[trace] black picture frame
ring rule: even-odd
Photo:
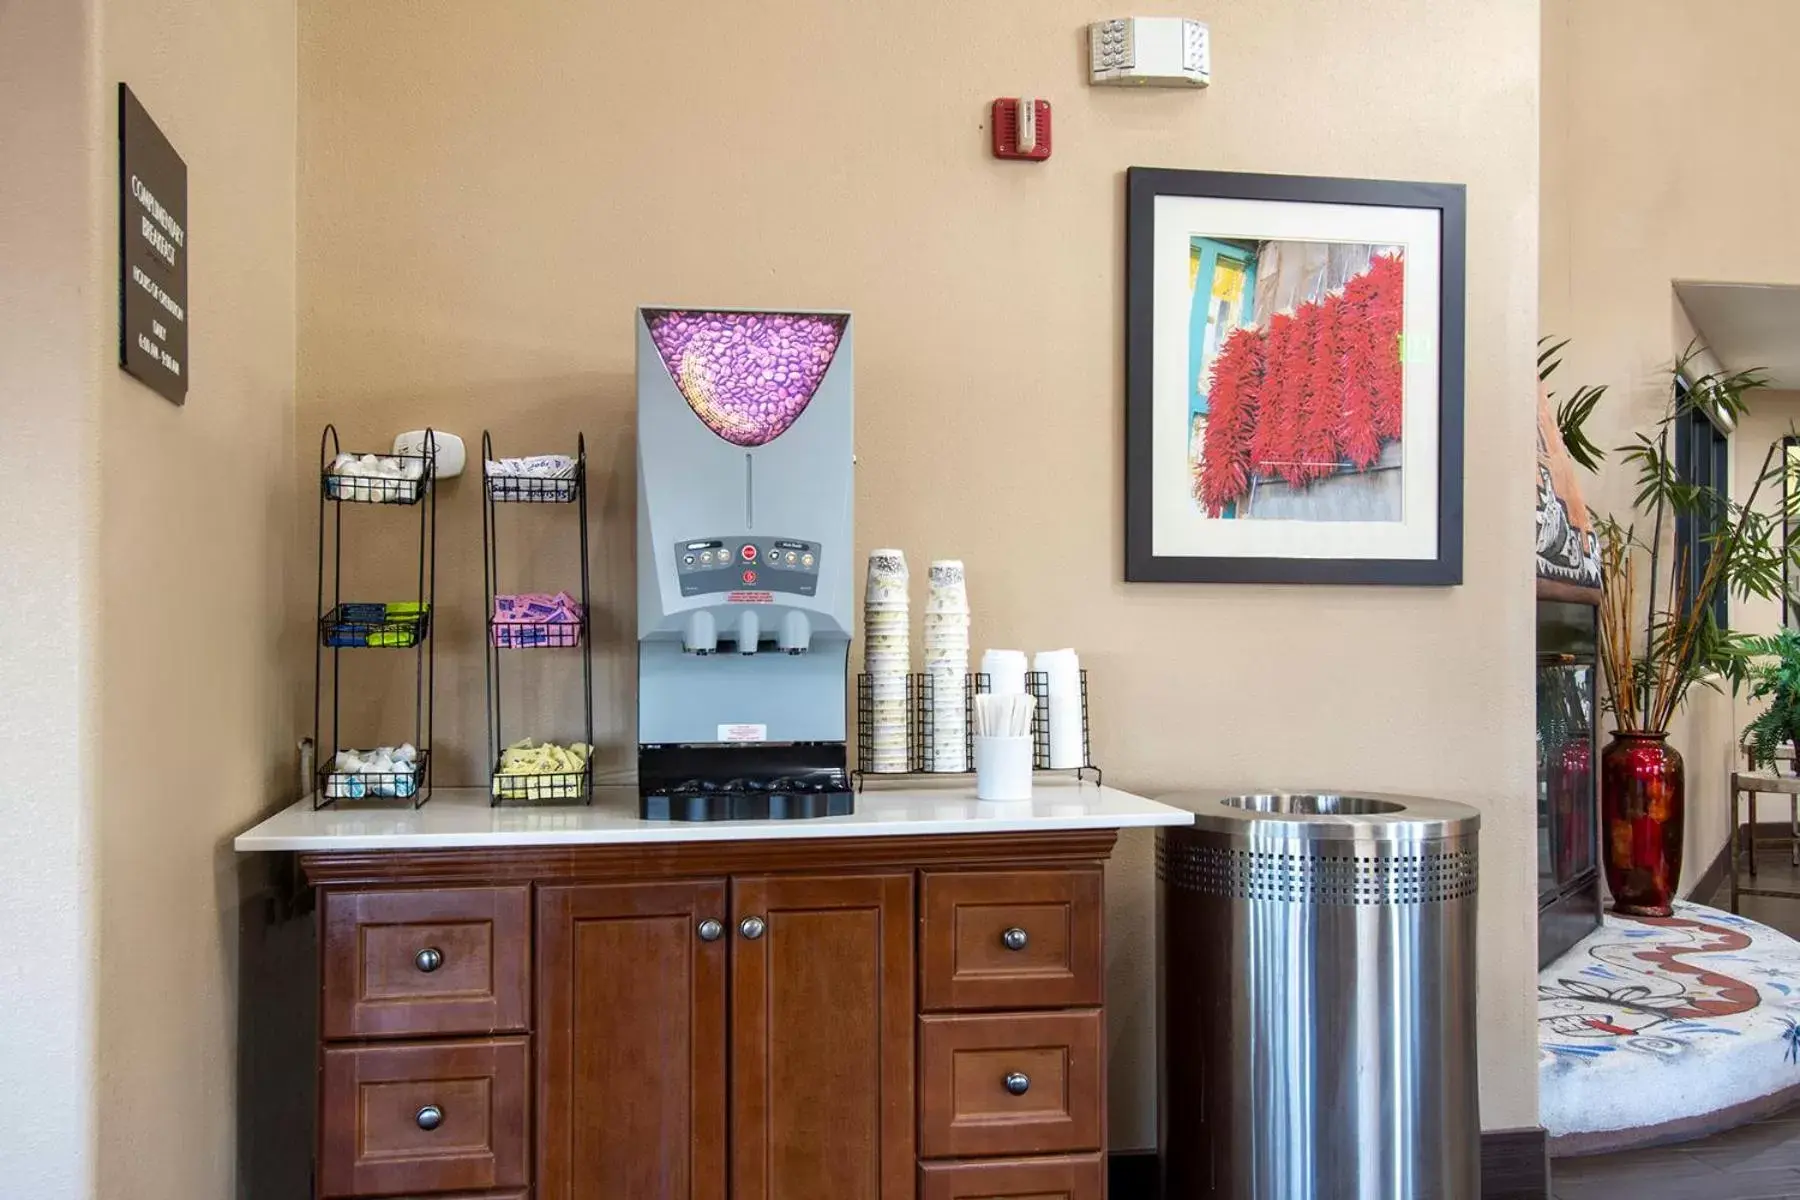
[[[1462,583],[1466,190],[1463,185],[1132,167],[1126,171],[1126,492],[1125,581],[1130,582],[1456,586]],[[1439,214],[1440,301],[1437,369],[1439,389],[1436,557],[1411,559],[1159,556],[1152,551],[1153,376],[1155,347],[1154,246],[1155,202],[1158,196],[1225,198],[1256,201],[1433,209]]]

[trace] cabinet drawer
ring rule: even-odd
[[[1104,1158],[1098,1153],[1089,1155],[921,1164],[919,1200],[1104,1200]]]
[[[1102,994],[1102,872],[1098,867],[1068,870],[972,872],[927,872],[922,879],[921,1006],[926,1011],[1013,1008],[1056,1008],[1100,1005]]]
[[[325,893],[323,901],[323,1034],[328,1039],[506,1032],[527,1029],[529,1007],[530,903],[527,887]]]
[[[522,1037],[487,1040],[326,1048],[322,1056],[319,1192],[325,1197],[386,1196],[449,1192],[476,1193],[522,1187],[527,1183],[529,1042]]]
[[[1101,1012],[1089,1010],[1080,1012],[1016,1013],[921,1017],[920,1147],[923,1158],[950,1158],[1101,1150],[1102,1071],[1101,1066]]]

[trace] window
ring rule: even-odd
[[[1793,557],[1800,534],[1800,437],[1789,436],[1782,439],[1783,470],[1782,474],[1783,586],[1784,625],[1800,630],[1800,567],[1796,566]]]
[[[1729,440],[1700,406],[1688,406],[1689,387],[1685,381],[1676,380],[1678,412],[1675,429],[1677,477],[1684,483],[1713,490],[1720,496],[1729,495]],[[1685,592],[1690,602],[1697,595],[1711,559],[1714,539],[1725,517],[1722,510],[1678,516],[1675,531],[1676,563],[1685,565]],[[1722,629],[1728,626],[1728,589],[1721,587],[1711,602],[1714,625]]]

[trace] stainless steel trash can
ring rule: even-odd
[[[1478,1200],[1479,1124],[1476,1052],[1476,908],[1479,814],[1448,801],[1389,795],[1187,793],[1162,798],[1196,813],[1195,825],[1159,830],[1159,1136],[1165,1200]]]

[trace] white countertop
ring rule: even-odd
[[[640,819],[635,787],[597,787],[591,806],[490,806],[485,789],[440,787],[422,808],[393,807],[394,802],[346,802],[314,811],[311,799],[300,801],[239,835],[233,844],[239,852],[408,850],[532,846],[1027,832],[1192,824],[1193,814],[1130,793],[1064,777],[1038,779],[1032,801],[992,802],[976,800],[972,784],[899,787],[872,781],[857,797],[852,815],[798,820],[689,822]]]

